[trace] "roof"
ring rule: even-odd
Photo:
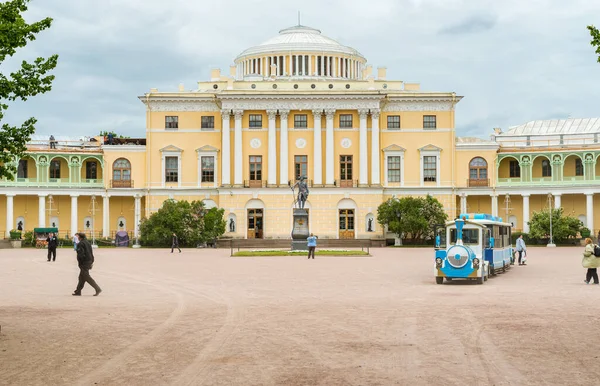
[[[531,121],[521,125],[510,127],[508,131],[497,135],[500,136],[531,135],[549,135],[572,134],[595,133],[600,132],[600,118],[586,118],[584,119],[572,118],[567,119],[541,120]]]
[[[474,137],[456,137],[456,143],[459,144],[495,144],[495,142],[490,140],[485,140],[480,138]]]
[[[353,48],[343,45],[333,39],[326,36],[322,35],[320,30],[301,25],[296,26],[280,30],[278,35],[256,46],[247,49],[240,54],[236,60],[242,57],[246,56],[270,53],[276,53],[288,51],[319,52],[334,52],[363,57],[358,51]]]

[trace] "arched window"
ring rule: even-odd
[[[542,177],[551,177],[552,175],[552,171],[551,167],[550,162],[548,159],[544,159],[541,164],[542,168]]]
[[[487,164],[486,160],[480,157],[476,157],[471,160],[469,164],[469,178],[473,180],[487,180],[488,176],[487,169]]]
[[[113,187],[131,187],[131,164],[127,159],[121,158],[116,160],[113,164]]]

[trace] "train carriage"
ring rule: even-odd
[[[461,214],[456,220],[450,221],[436,229],[435,274],[437,284],[442,284],[444,280],[462,279],[473,280],[480,284],[484,283],[490,275],[494,275],[499,272],[505,272],[512,265],[511,224],[503,222],[501,218],[487,214]]]

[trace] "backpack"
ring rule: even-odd
[[[593,252],[594,256],[599,257],[600,257],[600,246],[596,245],[594,245],[594,249]]]

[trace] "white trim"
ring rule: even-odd
[[[201,157],[213,157],[214,173],[214,177],[213,188],[217,188],[219,186],[218,181],[218,153],[217,155],[218,150],[214,151],[201,150],[202,148],[198,148],[200,149],[196,149],[197,157],[197,182],[198,188],[202,188],[202,172]],[[203,148],[209,147],[208,146],[204,146]]]
[[[100,147],[103,151],[104,152],[120,152],[124,151],[131,152],[146,152],[146,146],[144,145],[104,145]]]
[[[424,156],[432,156],[436,157],[436,186],[440,186],[441,182],[440,179],[441,173],[440,166],[440,154],[441,150],[420,150],[419,148],[420,152],[420,186],[424,186],[425,182],[424,181]]]
[[[178,176],[177,187],[181,187],[182,178],[181,169],[181,151],[164,151],[163,152],[161,148],[161,152],[162,180],[162,187],[164,188],[166,185],[166,157],[177,157],[178,167]]]
[[[146,129],[146,132],[155,133],[167,132],[170,133],[178,133],[182,134],[187,133],[212,133],[221,132],[221,130],[219,129],[176,129],[155,128],[151,129]],[[119,147],[119,145],[112,145],[115,146]]]
[[[404,187],[404,151],[389,151],[384,153],[384,187],[388,187],[389,183],[388,168],[388,158],[393,157],[400,156],[400,187]]]
[[[419,128],[407,128],[391,129],[385,128],[381,130],[384,133],[392,133],[413,132],[451,132],[455,130],[456,129],[448,128],[427,129]]]

